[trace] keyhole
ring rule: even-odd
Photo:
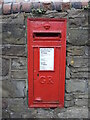
[[[39,76],[39,74],[36,75]]]

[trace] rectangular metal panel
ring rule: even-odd
[[[44,71],[40,70],[39,71],[40,56],[39,57],[40,53],[39,55],[40,51],[40,48],[34,48],[34,101],[37,102],[50,102],[48,103],[57,102],[55,103],[59,102],[59,80],[60,76],[59,71],[59,66],[58,66],[60,63],[60,48],[53,48],[55,52],[54,53],[54,58],[55,70],[53,71],[47,70],[49,71],[43,70]]]
[[[28,99],[29,107],[63,107],[64,105],[64,101],[65,83],[65,75],[66,49],[66,19],[49,19],[43,18],[45,19],[27,19],[27,34],[28,44],[27,42],[28,48]],[[40,53],[44,50],[46,50],[42,53]],[[50,52],[49,50],[50,48]]]

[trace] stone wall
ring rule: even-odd
[[[89,72],[88,66],[90,66],[88,60],[89,62],[89,57],[88,53],[90,42],[88,38],[88,12],[87,10],[79,9],[73,9],[69,10],[65,11],[67,12],[60,12],[48,10],[44,14],[30,13],[20,13],[8,15],[3,15],[2,18],[2,32],[0,32],[0,37],[2,34],[2,47],[0,44],[0,48],[2,48],[2,55],[0,55],[0,60],[2,56],[2,95],[3,99],[2,102],[3,114],[3,118],[35,118],[33,117],[40,118],[88,118],[88,87],[90,83],[88,80]],[[27,93],[28,89],[28,85],[27,64],[27,49],[26,28],[26,18],[29,17],[39,17],[60,18],[67,18],[67,44],[66,65],[66,77],[65,98],[65,107],[62,109],[57,108],[53,109],[42,109],[40,108],[36,109],[32,108],[28,108],[28,104],[27,106],[28,100],[27,101],[28,96]]]

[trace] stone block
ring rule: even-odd
[[[10,117],[9,111],[8,113],[6,110],[2,110],[2,118],[5,119],[3,118],[9,119]]]
[[[82,67],[87,68],[88,68],[88,59],[85,58],[81,56],[74,56],[72,57],[68,57],[67,60],[67,64],[73,67],[79,67],[84,68]]]
[[[68,46],[67,49],[67,55],[70,56],[81,56],[85,54],[85,47],[83,46]]]
[[[84,118],[88,118],[88,108],[86,107],[70,107],[68,108],[67,108],[65,112],[58,113],[58,117],[61,118],[66,118],[64,119],[69,118],[81,118],[79,119]]]
[[[88,17],[84,17],[80,18],[76,18],[72,19],[74,18],[69,19],[69,27],[72,28],[84,27],[88,27]]]
[[[52,111],[48,110],[50,111],[46,110],[45,110],[41,108],[40,107],[37,111],[37,118],[53,118],[54,116],[53,111]]]
[[[25,81],[24,80],[20,80],[16,81],[16,80],[11,81],[7,80],[8,81],[5,80],[3,81],[2,82],[2,97],[5,98],[14,98],[19,97],[17,98],[25,97]]]
[[[2,76],[2,58],[0,58],[0,76]]]
[[[11,69],[14,70],[26,70],[27,68],[27,62],[26,58],[21,58],[23,57],[19,58],[21,57],[17,58],[12,58],[11,61]]]
[[[25,40],[25,32],[22,26],[21,28],[20,25],[16,25],[14,22],[14,24],[10,24],[6,23],[8,24],[3,24],[2,27],[2,33],[3,31],[2,35],[2,39],[3,39],[2,43],[5,44],[25,44],[26,43]]]
[[[75,92],[83,92],[83,94],[86,90],[86,88],[87,84],[85,80],[67,80],[66,83],[66,91],[70,93]]]
[[[70,77],[70,69],[67,65],[66,70],[66,78],[69,79]]]
[[[65,92],[65,100],[68,101],[73,100],[74,96],[73,94],[66,94]]]
[[[69,39],[68,37],[68,42],[73,45],[79,46],[82,45],[86,45],[88,41],[88,29],[69,29],[68,35]]]
[[[37,109],[32,108],[28,108],[27,101],[27,99],[19,98],[3,98],[3,100],[6,104],[7,102],[7,108],[3,110],[7,110],[9,112],[10,116],[10,118],[18,118],[16,117],[21,118],[31,118],[36,117],[37,113]]]
[[[2,61],[2,76],[5,76],[9,75],[10,63],[9,59],[3,58]]]
[[[74,98],[77,99],[88,99],[88,94],[84,94],[78,93],[76,94],[74,94]]]
[[[86,67],[74,68],[73,67],[69,70],[74,73],[79,72],[90,72],[90,69],[89,71],[88,67]]]
[[[17,71],[11,71],[11,78],[14,79],[26,79],[27,77],[27,71],[23,70],[25,71],[21,70],[22,71],[19,70]]]
[[[66,11],[68,12],[68,16],[69,18],[82,17],[81,14],[82,16],[83,10],[81,9],[77,9],[71,8],[73,9]]]
[[[77,78],[82,79],[83,78],[87,79],[88,77],[89,76],[90,76],[88,72],[77,72],[75,73],[71,72],[71,78]]]
[[[4,55],[17,56],[26,56],[26,49],[25,51],[26,46],[22,45],[18,46],[20,45],[15,46],[17,45],[8,45],[4,46],[3,44],[2,49],[2,54]]]
[[[87,106],[88,108],[88,99],[75,99],[75,105],[80,106]]]
[[[66,101],[64,102],[64,106],[65,108],[74,106],[75,102],[74,104],[74,100],[70,101]]]
[[[67,12],[63,12],[51,11],[47,10],[49,11],[46,11],[45,15],[41,16],[43,17],[50,18],[63,18],[61,17],[66,18],[67,18]]]

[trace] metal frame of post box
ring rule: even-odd
[[[45,108],[54,107],[64,107],[64,102],[65,86],[65,76],[66,60],[66,27],[67,21],[65,17],[65,19],[61,18],[28,18],[27,21],[27,40],[28,56],[28,103],[29,107],[47,107]],[[56,47],[60,47],[60,56],[61,54],[60,61],[60,69],[59,74],[60,72],[59,89],[59,103],[41,103],[43,102],[37,103],[39,102],[35,103],[34,102],[34,91],[33,93],[34,87],[34,81],[33,83],[34,77],[34,72],[33,74],[34,68],[34,58],[33,47],[39,47],[37,48],[42,47],[40,48],[45,47],[50,48],[54,47],[55,48],[54,51],[56,50]],[[60,41],[56,42],[58,41],[53,40],[53,42],[52,42],[49,40],[43,40],[43,42],[41,41],[38,42],[38,36],[36,41],[35,41],[32,34],[34,31],[34,34],[37,30],[37,32],[41,32],[43,31],[38,31],[38,28],[33,27],[33,30],[31,26],[32,22],[36,22],[37,21],[49,23],[52,22],[59,22],[59,24],[63,25],[61,26],[61,30],[59,30],[61,33],[61,37]],[[54,27],[51,31],[53,32],[53,31],[57,33],[58,32],[54,30],[55,26]],[[45,30],[49,32],[49,30],[48,26],[46,26],[48,30]],[[54,58],[55,60],[55,56],[54,54]],[[55,68],[55,63],[54,66]],[[47,91],[48,93],[48,90]]]

